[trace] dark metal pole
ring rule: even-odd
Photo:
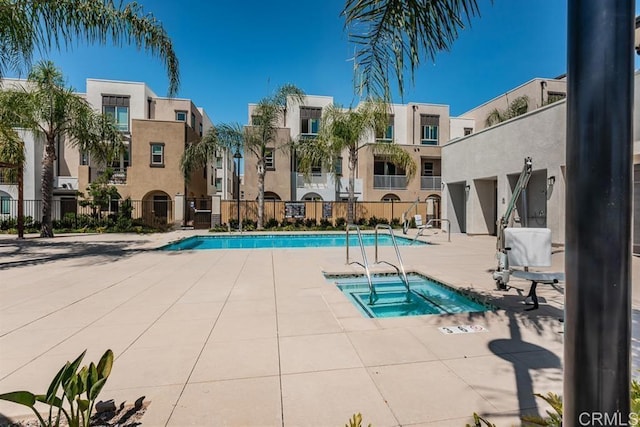
[[[628,425],[630,373],[630,325],[632,144],[634,1],[568,0],[568,75],[566,168],[567,178],[566,201],[566,275],[564,401],[564,425]]]
[[[239,157],[236,157],[236,188],[237,210],[237,221],[238,231],[242,230],[241,229],[240,220],[240,188],[239,167]]]

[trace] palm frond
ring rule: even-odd
[[[161,23],[152,15],[144,12],[143,8],[135,2],[129,3],[99,0],[55,0],[0,0],[0,77],[9,69],[17,69],[22,65],[29,64],[35,49],[44,51],[69,47],[72,42],[78,40],[102,44],[113,43],[117,45],[130,44],[162,60],[167,71],[169,83],[168,96],[175,96],[179,86],[179,63],[171,41]]]
[[[453,42],[457,39],[459,31],[469,24],[472,17],[480,15],[476,0],[347,0],[342,14],[345,18],[345,25],[350,39],[356,46],[355,58],[356,86],[361,94],[375,94],[390,100],[389,77],[391,72],[395,73],[400,93],[404,94],[404,75],[407,63],[412,80],[424,54],[427,59],[434,60],[437,52],[449,50]]]

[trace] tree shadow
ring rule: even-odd
[[[150,251],[144,247],[150,240],[111,240],[84,242],[61,237],[62,238],[44,239],[35,238],[23,239],[0,239],[0,270],[39,265],[62,260],[76,259],[84,261],[88,265],[93,265],[99,263],[113,262],[141,252]]]

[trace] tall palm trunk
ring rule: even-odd
[[[348,200],[347,219],[347,223],[350,224],[354,223],[355,219],[355,173],[357,162],[357,152],[354,150],[350,150],[349,155],[349,177]]]
[[[53,237],[52,218],[52,200],[53,174],[54,162],[56,158],[55,149],[55,136],[51,135],[47,135],[46,141],[45,154],[42,164],[43,165],[41,185],[42,197],[42,220],[40,237]]]
[[[258,187],[259,191],[258,198],[258,204],[257,223],[256,228],[259,230],[263,229],[264,202],[265,175],[265,170],[263,166],[258,172]]]

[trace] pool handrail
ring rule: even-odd
[[[417,234],[416,235],[413,239],[411,243],[412,245],[417,239],[417,238],[423,235],[424,230],[432,228],[433,227],[429,227],[435,222],[446,222],[447,226],[448,242],[451,242],[450,235],[452,234],[450,233],[451,225],[450,220],[449,220],[445,218],[435,218],[428,220],[427,224],[419,229]]]
[[[347,224],[346,229],[346,261],[347,265],[357,264],[364,268],[367,278],[370,293],[369,298],[369,303],[373,305],[374,298],[376,294],[374,285],[373,285],[369,268],[369,266],[363,241],[361,232],[359,228],[356,224]],[[358,241],[361,249],[362,259],[363,257],[363,263],[355,261],[351,262],[349,260],[349,231],[352,227],[356,229]]]
[[[409,283],[402,260],[400,253],[393,231],[392,227],[388,224],[377,224],[375,227],[375,264],[384,263],[391,266],[395,268],[400,278],[403,282],[408,292],[410,290]],[[395,250],[399,265],[399,267],[389,262],[385,261],[379,261],[378,256],[378,230],[381,228],[387,229],[391,238],[393,246]]]

